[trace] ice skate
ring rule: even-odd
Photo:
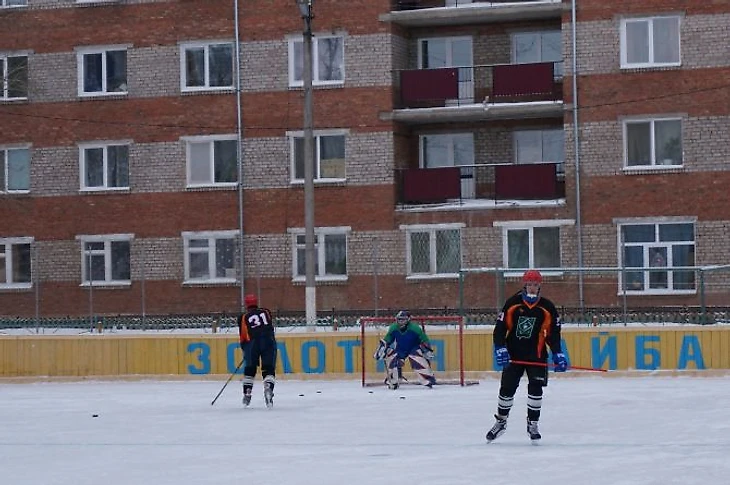
[[[273,389],[267,386],[264,391],[264,395],[265,403],[267,408],[272,408],[273,406],[273,398],[274,396]]]
[[[502,435],[506,430],[507,423],[507,419],[499,415],[495,415],[496,422],[486,435],[486,440],[490,443]]]
[[[527,432],[533,444],[538,444],[540,439],[541,439],[541,435],[538,428],[538,421],[531,421],[528,417],[527,422]]]
[[[243,397],[242,402],[245,407],[247,407],[250,405],[251,399],[252,396],[250,392],[246,393],[244,393]]]

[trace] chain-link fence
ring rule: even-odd
[[[730,323],[730,264],[713,266],[660,268],[655,266],[645,267],[548,268],[542,269],[543,279],[541,294],[554,302],[561,314],[564,322],[589,325],[638,323],[645,324],[688,323],[693,324]],[[462,313],[467,315],[475,313],[475,307],[483,307],[485,293],[491,297],[494,312],[499,311],[507,298],[522,288],[521,279],[525,269],[500,268],[465,268],[460,271],[460,305]]]

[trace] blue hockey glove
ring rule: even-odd
[[[381,339],[379,345],[374,354],[373,357],[376,360],[381,360],[385,357],[386,351],[388,346],[385,340]]]
[[[495,357],[495,361],[497,365],[503,367],[507,366],[510,362],[510,356],[508,351],[506,347],[502,346],[498,347],[495,347],[494,351]]]
[[[561,352],[562,353],[553,354],[553,361],[555,365],[554,370],[556,372],[566,372],[568,364],[565,354]]]
[[[435,356],[433,349],[428,345],[424,343],[422,343],[420,347],[421,350],[424,357],[425,358],[429,361],[433,360]]]

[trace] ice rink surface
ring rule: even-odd
[[[443,485],[669,485],[717,485],[730,483],[730,377],[600,377],[589,376],[577,378],[553,378],[546,390],[540,427],[544,438],[539,446],[531,445],[525,430],[525,379],[518,391],[506,434],[489,445],[483,437],[493,423],[499,381],[489,378],[474,386],[405,387],[392,392],[384,388],[361,388],[358,381],[279,381],[273,410],[265,409],[259,376],[251,408],[242,408],[240,381],[233,380],[213,407],[210,403],[225,381],[176,381],[41,383],[0,383],[0,484],[5,485],[322,485],[409,485],[414,484]]]

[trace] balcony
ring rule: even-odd
[[[414,123],[425,123],[459,121],[474,121],[494,119],[516,119],[558,117],[563,117],[563,102],[562,61],[525,64],[508,64],[430,69],[402,70],[397,73],[394,111],[383,117],[393,120]]]
[[[397,169],[395,175],[397,195],[397,204],[402,205],[416,205],[445,204],[464,205],[472,201],[496,202],[503,201],[550,201],[565,198],[565,189],[563,167],[562,161],[525,164],[479,164],[454,167],[446,167],[418,169]]]
[[[561,19],[563,8],[562,2],[554,0],[522,1],[499,1],[483,2],[475,0],[391,0],[391,12],[380,16],[381,21],[389,22],[406,27],[415,27],[477,24],[526,20]]]

